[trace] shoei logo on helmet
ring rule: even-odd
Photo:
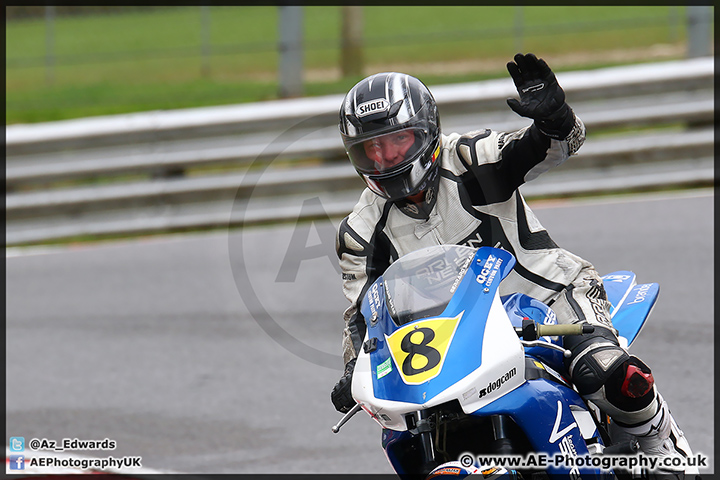
[[[389,106],[389,103],[386,99],[382,98],[363,103],[357,106],[356,111],[356,116],[361,117],[366,116],[375,113],[388,110]]]

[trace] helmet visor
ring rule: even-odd
[[[367,138],[350,140],[346,138],[346,147],[350,160],[358,171],[367,174],[377,174],[388,173],[413,161],[429,141],[427,130],[415,127],[411,127]]]

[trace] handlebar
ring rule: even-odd
[[[521,327],[515,327],[517,335],[528,341],[533,341],[543,336],[557,336],[580,335],[594,332],[594,326],[587,324],[558,324],[552,325],[538,324],[529,319],[524,319]]]
[[[580,335],[594,332],[594,326],[587,324],[563,324],[561,325],[537,325],[538,336],[553,336],[576,335]]]
[[[538,346],[557,350],[562,352],[565,357],[570,357],[572,353],[560,346],[550,343],[537,340],[543,336],[557,336],[580,335],[594,332],[594,326],[587,324],[568,324],[552,325],[538,324],[529,319],[523,319],[523,326],[515,328],[517,335],[522,338],[521,342],[524,346],[529,347]]]

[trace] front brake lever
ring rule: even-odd
[[[571,357],[572,352],[557,345],[544,341],[538,340],[530,341],[522,340],[521,338],[520,342],[523,346],[530,347],[542,347],[556,350],[562,352],[565,358]]]
[[[332,433],[338,433],[341,427],[353,416],[361,409],[361,405],[357,402],[354,407],[344,415],[336,425],[332,427]]]

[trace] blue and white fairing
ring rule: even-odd
[[[612,306],[610,310],[612,322],[618,333],[619,340],[624,347],[631,345],[641,330],[655,305],[659,292],[659,284],[653,283],[636,285],[635,274],[629,271],[617,271],[602,277],[603,283],[608,299]]]
[[[548,454],[581,456],[589,453],[586,441],[601,443],[595,424],[582,399],[575,391],[557,382],[542,378],[525,380],[525,350],[519,340],[510,317],[530,317],[541,323],[552,323],[556,319],[548,307],[525,296],[505,297],[505,306],[498,293],[498,286],[514,266],[515,258],[508,251],[487,247],[475,248],[442,245],[417,251],[398,259],[370,288],[360,308],[367,324],[366,338],[355,367],[352,388],[352,396],[384,428],[400,433],[408,429],[404,415],[456,400],[466,414],[482,416],[500,414],[508,415],[523,429],[534,450]],[[600,472],[583,470],[583,477],[594,478]],[[569,472],[565,469],[547,468],[549,472]]]
[[[550,307],[536,299],[520,293],[516,293],[501,297],[501,299],[513,327],[522,327],[522,323],[524,319],[530,319],[539,324],[549,325],[553,325],[557,324],[557,318],[555,313]],[[536,357],[540,359],[556,370],[562,370],[564,357],[562,352],[540,346],[525,347],[526,354]],[[563,344],[562,339],[556,336],[543,336],[539,340],[561,346]]]
[[[406,430],[405,414],[457,399],[465,413],[472,413],[521,385],[525,380],[524,350],[496,291],[501,281],[512,269],[516,260],[508,251],[486,247],[477,249],[461,246],[436,246],[414,252],[393,263],[370,288],[361,306],[361,312],[367,323],[366,341],[356,363],[352,389],[353,396],[383,427],[395,430]],[[431,315],[414,318],[411,312],[431,312]]]
[[[611,321],[617,332],[620,343],[623,347],[627,348],[634,342],[652,311],[659,295],[659,287],[658,283],[640,284],[635,283],[636,275],[630,271],[617,271],[602,277],[603,285],[605,289],[610,306]],[[515,293],[501,298],[513,326],[521,328],[523,319],[528,318],[539,324],[557,324],[556,315],[549,306],[529,296],[519,293]],[[563,367],[563,356],[561,352],[541,347],[527,347],[526,354],[537,357],[550,366],[560,371]],[[564,345],[561,337],[540,337],[540,340],[560,346]]]

